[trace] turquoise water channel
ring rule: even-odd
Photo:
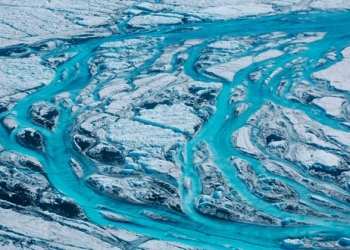
[[[232,82],[207,76],[201,71],[196,70],[195,65],[206,44],[227,37],[257,36],[274,32],[283,32],[292,37],[301,32],[326,32],[324,39],[305,45],[308,49],[295,55],[286,53],[274,61],[272,71],[299,57],[308,58],[302,69],[303,77],[308,80],[315,69],[311,66],[329,50],[340,52],[350,44],[350,12],[339,13],[293,13],[286,15],[216,22],[185,24],[178,27],[174,26],[158,27],[151,30],[141,30],[130,34],[124,33],[105,38],[99,38],[72,45],[67,48],[58,48],[43,56],[48,57],[63,53],[77,54],[56,69],[56,76],[52,83],[21,100],[13,109],[20,126],[17,130],[27,127],[33,127],[41,132],[46,139],[46,152],[42,153],[25,148],[16,143],[15,132],[10,135],[0,126],[0,143],[8,150],[13,150],[39,159],[45,167],[49,180],[55,188],[65,195],[75,200],[83,209],[90,220],[99,225],[123,228],[164,240],[173,241],[205,249],[223,249],[239,247],[243,249],[279,249],[284,238],[321,237],[332,239],[348,236],[349,224],[341,221],[314,218],[283,212],[251,194],[244,183],[237,177],[234,168],[230,165],[229,158],[234,155],[244,159],[250,163],[258,173],[265,173],[258,161],[243,154],[234,149],[230,141],[232,133],[244,125],[250,116],[260,109],[263,104],[269,101],[285,107],[301,110],[314,120],[338,130],[345,130],[337,121],[326,116],[324,112],[315,112],[312,107],[291,101],[283,97],[291,86],[287,86],[281,97],[275,93],[282,75],[287,80],[294,78],[292,70],[285,68],[265,87],[259,82],[246,85],[249,107],[247,111],[237,118],[233,117],[233,106],[228,104],[231,89],[246,80],[249,73],[259,65],[253,64],[238,72]],[[164,37],[162,44],[165,48],[175,44],[180,44],[191,39],[200,39],[204,42],[187,50],[189,56],[185,63],[185,73],[196,80],[204,82],[221,82],[223,87],[216,104],[216,112],[181,150],[186,159],[182,159],[183,176],[192,179],[192,189],[188,192],[180,188],[185,215],[163,210],[158,207],[138,206],[111,199],[95,192],[87,186],[83,179],[77,179],[68,162],[72,157],[79,161],[84,168],[86,177],[97,170],[94,163],[76,151],[72,144],[70,134],[76,114],[72,117],[68,109],[62,108],[58,124],[54,132],[49,131],[30,122],[28,107],[39,101],[49,101],[54,96],[63,92],[70,92],[73,98],[92,80],[88,70],[88,63],[97,48],[105,42],[120,41],[141,36]],[[213,155],[213,160],[223,173],[230,184],[257,209],[281,219],[290,218],[309,223],[310,226],[279,227],[252,225],[221,220],[201,215],[194,209],[193,199],[200,194],[201,184],[192,162],[193,150],[202,141],[206,141]],[[132,222],[126,223],[109,221],[100,214],[101,207],[128,218]],[[150,220],[140,214],[143,209],[174,219],[177,223],[167,223]],[[284,180],[296,190],[301,198],[305,198],[309,191],[299,184],[288,180]],[[150,60],[140,67],[131,77],[148,68],[154,60]],[[318,210],[328,214],[327,208],[317,206]],[[283,50],[284,44],[275,48]],[[79,63],[79,71],[74,67]],[[253,46],[260,46],[259,41]],[[342,59],[338,58],[332,64]]]

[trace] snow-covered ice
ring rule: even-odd
[[[0,215],[0,247],[46,249],[50,248],[133,249],[190,249],[234,247],[246,249],[263,247],[269,248],[345,248],[349,246],[349,236],[345,233],[349,221],[350,187],[349,79],[350,53],[347,30],[349,3],[343,0],[222,0],[104,1],[92,0],[10,1],[0,0]],[[269,238],[261,240],[261,224]],[[232,221],[252,225],[242,227]],[[221,224],[216,219],[227,220]]]
[[[1,90],[0,94],[0,98],[13,95],[19,92],[23,92],[48,85],[54,78],[55,72],[51,69],[42,65],[42,61],[40,57],[36,56],[25,58],[12,58],[0,57],[0,86]]]
[[[350,66],[350,47],[346,47],[342,52],[343,59],[339,62],[332,66],[321,71],[315,72],[313,75],[315,78],[325,80],[329,82],[330,86],[334,87],[335,90],[342,91],[350,92],[350,85],[348,80],[350,77],[350,72],[348,69]]]

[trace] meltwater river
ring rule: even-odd
[[[250,108],[236,119],[233,115],[232,106],[228,105],[231,88],[244,81],[257,65],[253,64],[237,73],[232,82],[219,78],[215,79],[207,77],[200,71],[195,70],[195,65],[200,54],[208,42],[219,40],[224,36],[229,37],[255,36],[276,32],[284,32],[291,36],[304,32],[326,32],[325,38],[306,45],[308,49],[295,55],[285,54],[277,60],[271,71],[298,57],[316,61],[331,49],[339,52],[350,45],[350,11],[340,13],[293,13],[285,15],[219,22],[213,22],[161,27],[86,41],[71,46],[63,51],[52,51],[45,57],[53,57],[57,54],[68,53],[76,55],[58,67],[55,78],[52,83],[21,100],[13,109],[21,128],[32,127],[38,130],[47,138],[45,153],[40,153],[23,147],[16,142],[15,133],[9,134],[0,126],[0,142],[8,150],[13,150],[39,159],[43,164],[52,185],[65,195],[75,200],[83,209],[90,220],[99,225],[108,225],[126,229],[160,239],[174,241],[204,249],[225,249],[232,247],[247,249],[279,249],[284,238],[320,237],[335,239],[344,236],[350,226],[346,222],[314,218],[283,212],[252,195],[238,178],[229,161],[230,157],[234,155],[244,159],[258,168],[258,161],[243,154],[234,149],[230,140],[232,133],[244,125],[249,117],[257,111],[268,100],[282,106],[301,110],[314,120],[338,130],[345,130],[336,120],[331,119],[321,112],[317,113],[309,106],[293,102],[275,93],[280,81],[272,79],[267,88],[258,83],[247,85],[247,95]],[[162,46],[166,47],[192,39],[199,39],[205,42],[191,48],[187,51],[189,55],[185,64],[185,73],[196,80],[204,82],[223,82],[223,87],[216,104],[216,112],[195,135],[182,150],[187,158],[182,160],[183,176],[191,179],[193,186],[188,193],[181,187],[182,202],[186,215],[177,214],[154,207],[147,207],[146,209],[173,219],[177,223],[165,223],[149,220],[140,214],[144,207],[125,203],[98,194],[88,187],[83,179],[77,179],[68,162],[72,157],[78,160],[84,167],[85,177],[96,171],[94,163],[76,151],[72,144],[70,134],[75,117],[71,115],[69,110],[62,108],[58,124],[54,132],[49,131],[31,123],[27,107],[39,101],[49,101],[54,96],[63,92],[70,92],[73,99],[91,80],[88,69],[88,63],[96,49],[103,43],[114,41],[121,41],[139,36],[165,37]],[[213,154],[213,160],[220,168],[229,182],[258,209],[279,218],[291,218],[309,223],[309,226],[271,227],[231,222],[203,216],[194,209],[193,199],[200,194],[200,181],[192,162],[192,149],[202,141],[206,141]],[[100,214],[101,206],[129,219],[132,223],[121,223],[109,221]],[[305,197],[308,191],[297,183],[285,180],[297,191],[301,198]],[[302,72],[305,79],[309,79],[313,69],[305,67]],[[292,79],[293,73],[285,69],[278,74],[283,74],[285,79]],[[153,62],[147,61],[138,71],[146,68]],[[327,209],[320,207],[320,211],[327,213]],[[338,57],[332,64],[342,59]],[[79,63],[79,71],[74,67]]]

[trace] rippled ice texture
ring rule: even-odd
[[[350,107],[349,103],[350,33],[349,1],[303,0],[272,1],[256,0],[181,1],[177,0],[151,1],[4,1],[0,1],[0,222],[0,247],[12,249],[82,249],[266,249],[283,248],[350,249],[349,223],[350,219]]]

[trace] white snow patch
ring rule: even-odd
[[[0,57],[0,98],[6,96],[10,96],[16,93],[47,85],[51,82],[54,77],[55,73],[53,70],[42,65],[41,64],[41,58],[34,56],[26,58],[8,58]]]
[[[253,62],[260,62],[266,60],[275,58],[279,57],[284,54],[282,51],[278,50],[269,50],[267,51],[262,53],[258,55],[253,58]]]
[[[350,2],[347,0],[334,0],[330,1],[322,0],[317,0],[313,2],[310,5],[311,8],[314,8],[322,10],[327,10],[331,9],[338,10],[350,9]]]
[[[161,154],[169,150],[174,144],[181,143],[185,143],[185,137],[178,133],[176,133],[171,130],[143,124],[139,122],[126,119],[120,119],[118,121],[108,125],[106,129],[107,138],[116,143],[121,144],[130,150],[141,150],[151,152],[157,154]]]
[[[314,104],[325,110],[328,115],[335,117],[341,117],[343,114],[343,105],[348,101],[344,98],[339,97],[325,96],[327,97],[317,98],[312,101],[313,105]]]
[[[133,28],[143,29],[147,29],[158,26],[163,25],[169,25],[178,24],[182,23],[182,19],[177,16],[169,16],[151,15],[147,15],[141,16],[134,16],[128,23],[129,26]]]
[[[175,179],[178,180],[180,177],[182,173],[180,169],[175,165],[171,162],[155,158],[151,158],[141,157],[138,161],[138,162],[146,171],[147,172],[154,172],[165,175],[169,175]]]
[[[253,16],[271,13],[274,12],[274,11],[271,5],[269,5],[261,3],[247,3],[243,5],[235,5],[231,3],[226,5],[206,8],[202,10],[199,10],[196,14],[200,16],[202,18],[209,18],[213,20],[225,20],[247,16]]]
[[[135,6],[136,7],[147,11],[156,12],[163,10],[166,7],[160,4],[156,4],[147,2],[143,2]]]
[[[220,40],[209,44],[207,47],[213,49],[223,49],[233,51],[246,46],[246,44],[241,42],[240,40],[235,39],[232,39],[228,40]]]
[[[161,249],[174,250],[187,250],[194,249],[183,245],[182,245],[178,243],[172,243],[163,241],[155,240],[151,240],[141,244],[138,248],[138,249],[143,250],[157,250]]]
[[[16,212],[9,209],[0,208],[0,224],[19,234],[20,235],[28,237],[32,239],[37,239],[51,242],[52,245],[58,248],[76,248],[105,249],[121,249],[116,246],[109,243],[105,242],[98,238],[93,236],[94,232],[102,229],[101,228],[97,229],[93,224],[86,224],[72,223],[75,227],[70,227],[64,224],[54,221],[46,220],[42,218],[21,213]],[[105,232],[105,237],[111,237],[110,233]]]
[[[325,32],[303,32],[305,33],[301,33],[296,36],[296,40],[295,40],[290,43],[311,43],[317,41],[322,40],[326,34]]]
[[[244,126],[236,131],[232,136],[232,144],[240,151],[245,153],[256,157],[260,157],[262,154],[256,146],[252,143],[250,139],[251,137],[251,126]]]
[[[253,57],[251,56],[246,56],[232,61],[207,68],[205,72],[210,73],[223,78],[229,81],[232,81],[236,73],[250,65],[253,61]]]
[[[331,86],[335,88],[337,90],[343,91],[350,92],[350,58],[350,47],[346,47],[342,52],[343,58],[343,60],[335,64],[328,68],[314,73],[313,77],[329,81]]]
[[[102,88],[98,93],[100,100],[103,100],[117,93],[124,92],[131,90],[131,87],[127,84],[126,80],[122,79],[116,79],[105,85]]]
[[[306,146],[302,144],[295,144],[297,145],[293,145],[292,149],[285,155],[286,159],[288,159],[293,162],[297,162],[302,165],[308,168],[312,167],[316,165],[321,166],[327,170],[329,170],[335,168],[339,168],[339,166],[343,163],[342,159],[338,156],[323,150],[316,149],[309,147]]]
[[[165,105],[158,105],[153,109],[145,109],[140,111],[140,116],[137,116],[137,118],[141,118],[142,120],[147,121],[158,124],[165,127],[172,128],[180,132],[188,134],[194,134],[194,127],[201,124],[202,122],[200,118],[194,114],[193,108],[187,106],[181,103],[179,104],[175,104],[171,106]]]

